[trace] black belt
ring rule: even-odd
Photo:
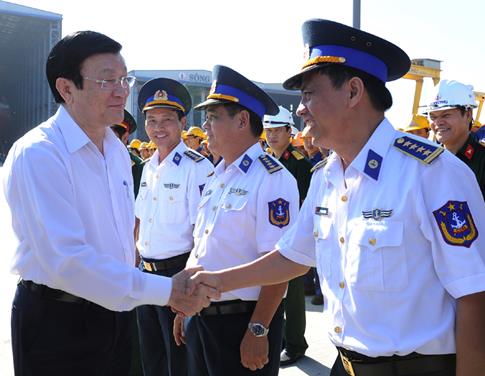
[[[253,312],[256,305],[256,301],[231,300],[232,301],[215,302],[211,303],[209,307],[202,309],[199,314],[200,316],[223,315],[233,314],[248,313]]]
[[[387,357],[381,357],[373,358],[341,348],[337,348],[344,368],[348,375],[355,376],[377,376],[404,375],[437,372],[447,370],[454,370],[456,365],[456,354],[434,355],[426,355],[414,353],[404,356],[399,356],[395,355]]]
[[[162,271],[175,268],[185,267],[188,258],[191,252],[188,252],[183,254],[176,256],[163,260],[159,260],[143,259],[142,261],[143,269],[149,272],[153,272]]]
[[[35,283],[35,282],[27,280],[20,280],[19,284],[26,288],[31,292],[39,295],[44,298],[68,303],[85,304],[92,304],[92,303],[84,299],[61,290],[51,288],[47,286]]]

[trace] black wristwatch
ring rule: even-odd
[[[256,337],[262,337],[267,336],[268,332],[269,334],[269,329],[259,323],[251,323],[251,321],[248,325],[248,328],[251,333]]]

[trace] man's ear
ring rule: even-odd
[[[247,110],[243,110],[239,112],[239,119],[240,121],[239,128],[243,128],[250,125],[250,116],[248,111]]]
[[[187,122],[187,120],[186,116],[183,116],[180,121],[182,126],[181,130],[185,129],[185,128]]]
[[[348,91],[349,99],[348,97],[349,102],[348,103],[351,108],[358,104],[361,101],[364,94],[365,87],[363,81],[358,77],[352,77],[347,83]]]
[[[72,81],[65,78],[60,77],[56,79],[56,88],[59,93],[67,105],[71,104],[73,100],[73,94],[74,84]]]

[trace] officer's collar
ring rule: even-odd
[[[215,167],[215,174],[218,175],[231,166],[235,166],[241,173],[246,174],[254,163],[257,158],[263,153],[263,151],[258,141],[250,147],[244,152],[229,166],[225,166],[225,162],[224,160]]]
[[[67,149],[71,154],[77,151],[87,144],[91,142],[89,138],[79,125],[77,124],[62,104],[54,116],[54,120],[58,125],[60,129],[66,144]]]
[[[382,170],[382,165],[390,147],[396,136],[396,131],[392,126],[388,120],[384,118],[374,131],[363,148],[351,163],[348,168],[353,168],[355,169],[371,180],[378,181],[380,175]]]

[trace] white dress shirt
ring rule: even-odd
[[[12,223],[18,242],[12,265],[10,270],[24,279],[68,292],[116,311],[129,310],[141,304],[167,304],[171,290],[171,279],[140,272],[134,265],[134,198],[130,159],[126,149],[108,127],[103,142],[104,156],[97,148],[64,108],[62,105],[54,116],[29,132],[15,143],[9,153],[4,168],[4,189],[12,214]]]
[[[213,170],[212,162],[187,147],[181,141],[160,164],[158,149],[144,166],[139,192],[135,204],[135,216],[140,219],[139,237],[137,243],[138,250],[142,257],[160,260],[180,255],[189,252],[193,247],[193,228],[197,214],[197,208],[200,201],[201,193],[209,175]]]
[[[276,160],[264,153],[258,143],[251,147],[235,161],[226,167],[224,159],[216,167],[204,190],[194,231],[195,245],[186,266],[202,265],[205,270],[219,270],[253,261],[263,253],[273,250],[276,243],[297,217],[299,202],[299,196],[295,178]],[[220,300],[232,300],[236,299],[257,301],[259,297],[260,287],[251,287],[223,293]],[[261,164],[260,156],[265,156],[270,163],[265,165]],[[276,168],[272,174],[268,170],[272,170],[271,166]]]
[[[331,155],[326,166],[315,171],[307,197],[295,226],[286,233],[277,246],[282,255],[300,264],[312,265],[316,263],[324,297],[324,321],[331,340],[336,345],[370,356],[404,355],[414,351],[423,354],[446,354],[455,352],[454,328],[456,299],[485,289],[485,205],[472,170],[446,150],[428,165],[397,149],[394,144],[408,146],[409,154],[432,155],[417,143],[431,144],[421,138],[395,131],[386,118],[378,127],[355,159],[344,172],[339,156]],[[461,210],[449,209],[451,203],[460,201]],[[468,239],[462,246],[460,232]],[[446,214],[450,218],[443,221],[440,213]],[[469,214],[464,203],[468,202]]]

